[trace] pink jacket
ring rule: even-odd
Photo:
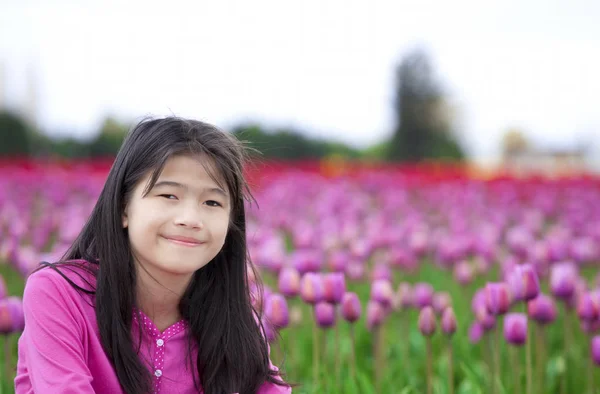
[[[15,383],[16,394],[35,393],[72,394],[101,393],[122,393],[116,374],[101,345],[94,309],[90,298],[84,297],[53,269],[45,268],[31,275],[27,281],[23,298],[25,328],[18,342],[18,362]],[[152,363],[154,393],[197,393],[189,364],[185,358],[188,346],[185,334],[186,322],[180,321],[160,333],[148,317],[143,316],[144,331],[140,350],[142,359]],[[290,394],[292,388],[266,383],[259,390],[260,394]],[[73,281],[84,288],[90,287],[78,276],[67,269],[61,270]],[[138,325],[135,321],[132,329],[133,339],[139,335]]]

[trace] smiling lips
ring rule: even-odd
[[[199,246],[203,244],[204,243],[194,238],[179,236],[165,236],[163,237],[169,241],[170,241],[179,245],[191,247]]]

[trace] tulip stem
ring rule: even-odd
[[[453,357],[453,349],[452,338],[450,337],[448,341],[448,374],[449,382],[448,380],[449,388],[449,394],[454,394],[454,378]]]
[[[335,360],[336,382],[336,387],[340,387],[340,374],[341,370],[340,353],[340,341],[339,324],[335,324]]]
[[[495,387],[499,385],[501,381],[501,368],[500,353],[501,333],[501,329],[500,324],[497,324],[496,331],[496,337],[494,342],[495,348],[494,354],[495,360],[494,359],[495,375],[495,380],[493,383]]]
[[[589,393],[591,394],[595,394],[594,373],[595,368],[597,368],[593,360],[592,353],[588,358],[589,365],[587,369],[588,385]],[[591,351],[591,343],[590,345],[590,353]]]
[[[433,374],[433,369],[432,365],[433,363],[431,339],[432,338],[428,337],[426,339],[427,362],[427,394],[432,394],[433,392],[432,386]]]
[[[313,382],[316,390],[319,383],[319,345],[320,347],[319,338],[319,330],[317,321],[315,313],[314,319],[313,330]]]
[[[350,328],[351,348],[351,368],[352,378],[355,385],[357,384],[356,373],[356,362],[355,345],[356,347],[355,340],[354,326],[351,322],[350,324]]]
[[[492,394],[496,394],[496,388],[495,379],[496,381],[495,373],[495,369],[493,365],[494,364],[493,359],[494,359],[493,355],[494,351],[492,333],[489,332],[485,334],[488,346],[488,352],[486,352],[487,356],[488,366],[491,378],[490,385]]]
[[[382,392],[380,391],[381,383],[381,377],[383,366],[383,344],[384,334],[383,325],[381,324],[374,327],[374,345],[375,367],[375,384],[377,393]]]
[[[563,355],[564,357],[564,367],[563,376],[561,380],[561,393],[566,394],[568,391],[568,383],[567,379],[568,375],[567,372],[567,368],[570,351],[572,344],[571,330],[570,326],[569,319],[568,307],[566,301],[563,304],[564,312],[563,317],[564,331],[565,335],[564,336],[565,340],[564,345],[565,346]]]
[[[532,357],[531,352],[532,338],[530,334],[531,330],[530,328],[530,324],[528,321],[527,325],[526,348],[526,393],[533,393],[532,386]]]
[[[5,377],[4,381],[8,382],[12,381],[11,370],[11,356],[9,338],[11,337],[7,334],[5,334],[4,336],[3,334],[4,340],[4,352],[5,358],[4,363],[5,361]]]
[[[512,361],[513,365],[511,367],[513,371],[514,375],[514,386],[513,384],[515,394],[521,394],[521,383],[519,355],[519,349],[516,347],[510,347],[511,357],[512,355]],[[528,390],[526,393],[530,393]]]
[[[536,361],[537,371],[536,376],[536,380],[538,383],[540,393],[544,393],[545,385],[545,365],[546,365],[544,345],[545,345],[544,333],[544,329],[542,325],[536,324],[535,328],[536,330],[536,353],[537,351]]]

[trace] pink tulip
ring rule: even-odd
[[[385,318],[385,310],[383,306],[378,302],[372,300],[367,303],[367,328],[370,332],[374,328],[382,324]]]
[[[544,325],[549,324],[555,321],[557,316],[557,312],[555,304],[552,298],[544,294],[540,294],[534,299],[528,302],[528,315],[534,320],[538,323]]]
[[[432,305],[433,299],[434,289],[430,284],[426,283],[416,283],[413,288],[413,299],[415,306],[421,309],[428,306]]]
[[[342,298],[346,291],[346,286],[345,277],[343,273],[339,272],[329,273],[325,274],[323,278],[324,296],[324,300],[331,303],[336,304],[340,303],[342,300]]]
[[[434,334],[436,329],[436,319],[434,311],[431,306],[427,306],[422,308],[419,315],[418,324],[419,329],[421,333],[425,336],[430,336]]]
[[[573,263],[567,262],[563,263],[558,263],[551,267],[550,285],[552,293],[556,296],[563,299],[567,299],[572,296],[575,291],[576,283],[578,275],[576,268]]]
[[[298,295],[300,291],[300,287],[301,279],[299,272],[295,268],[291,267],[283,267],[279,273],[278,280],[278,286],[279,290],[284,296],[289,297],[294,297]]]
[[[266,317],[270,321],[274,328],[281,329],[287,327],[289,323],[289,314],[287,302],[283,296],[279,294],[272,294],[266,299],[264,311]]]
[[[316,304],[314,308],[315,308],[315,318],[319,326],[323,328],[327,328],[331,327],[335,325],[336,319],[336,315],[335,306],[324,301]]]
[[[356,293],[350,292],[346,292],[343,297],[341,310],[343,318],[348,322],[353,323],[359,319],[361,315],[361,306],[360,301]]]
[[[441,323],[442,330],[445,334],[450,335],[454,334],[457,328],[457,323],[455,315],[452,307],[448,307],[444,309],[442,316]]]
[[[495,316],[504,314],[508,311],[511,304],[511,299],[510,292],[509,288],[507,284],[503,282],[499,282],[497,283],[488,283],[485,288],[486,300],[486,305],[489,312]]]
[[[309,304],[315,304],[319,302],[323,299],[323,293],[324,293],[322,277],[318,274],[310,272],[304,274],[301,280],[300,294],[303,301]]]
[[[523,345],[527,339],[527,315],[520,313],[508,313],[504,318],[504,335],[507,342],[514,345],[519,346]]]
[[[375,301],[380,303],[384,308],[388,308],[392,304],[394,297],[394,292],[392,286],[390,282],[386,280],[377,280],[372,283],[371,292],[371,299]]]

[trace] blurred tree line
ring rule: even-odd
[[[391,136],[380,143],[363,149],[359,149],[337,142],[309,137],[300,130],[285,128],[268,128],[255,123],[239,124],[230,131],[250,147],[260,152],[262,158],[286,160],[318,159],[332,156],[350,159],[382,160],[408,162],[445,159],[460,160],[465,156],[453,130],[453,118],[442,90],[434,79],[431,65],[426,53],[417,49],[405,57],[396,69],[394,112],[396,116]],[[2,140],[0,147],[0,156],[57,156],[71,158],[115,156],[130,126],[111,117],[106,118],[93,138],[85,141],[73,138],[52,138],[28,125],[24,120],[14,113],[0,112],[0,133]]]

